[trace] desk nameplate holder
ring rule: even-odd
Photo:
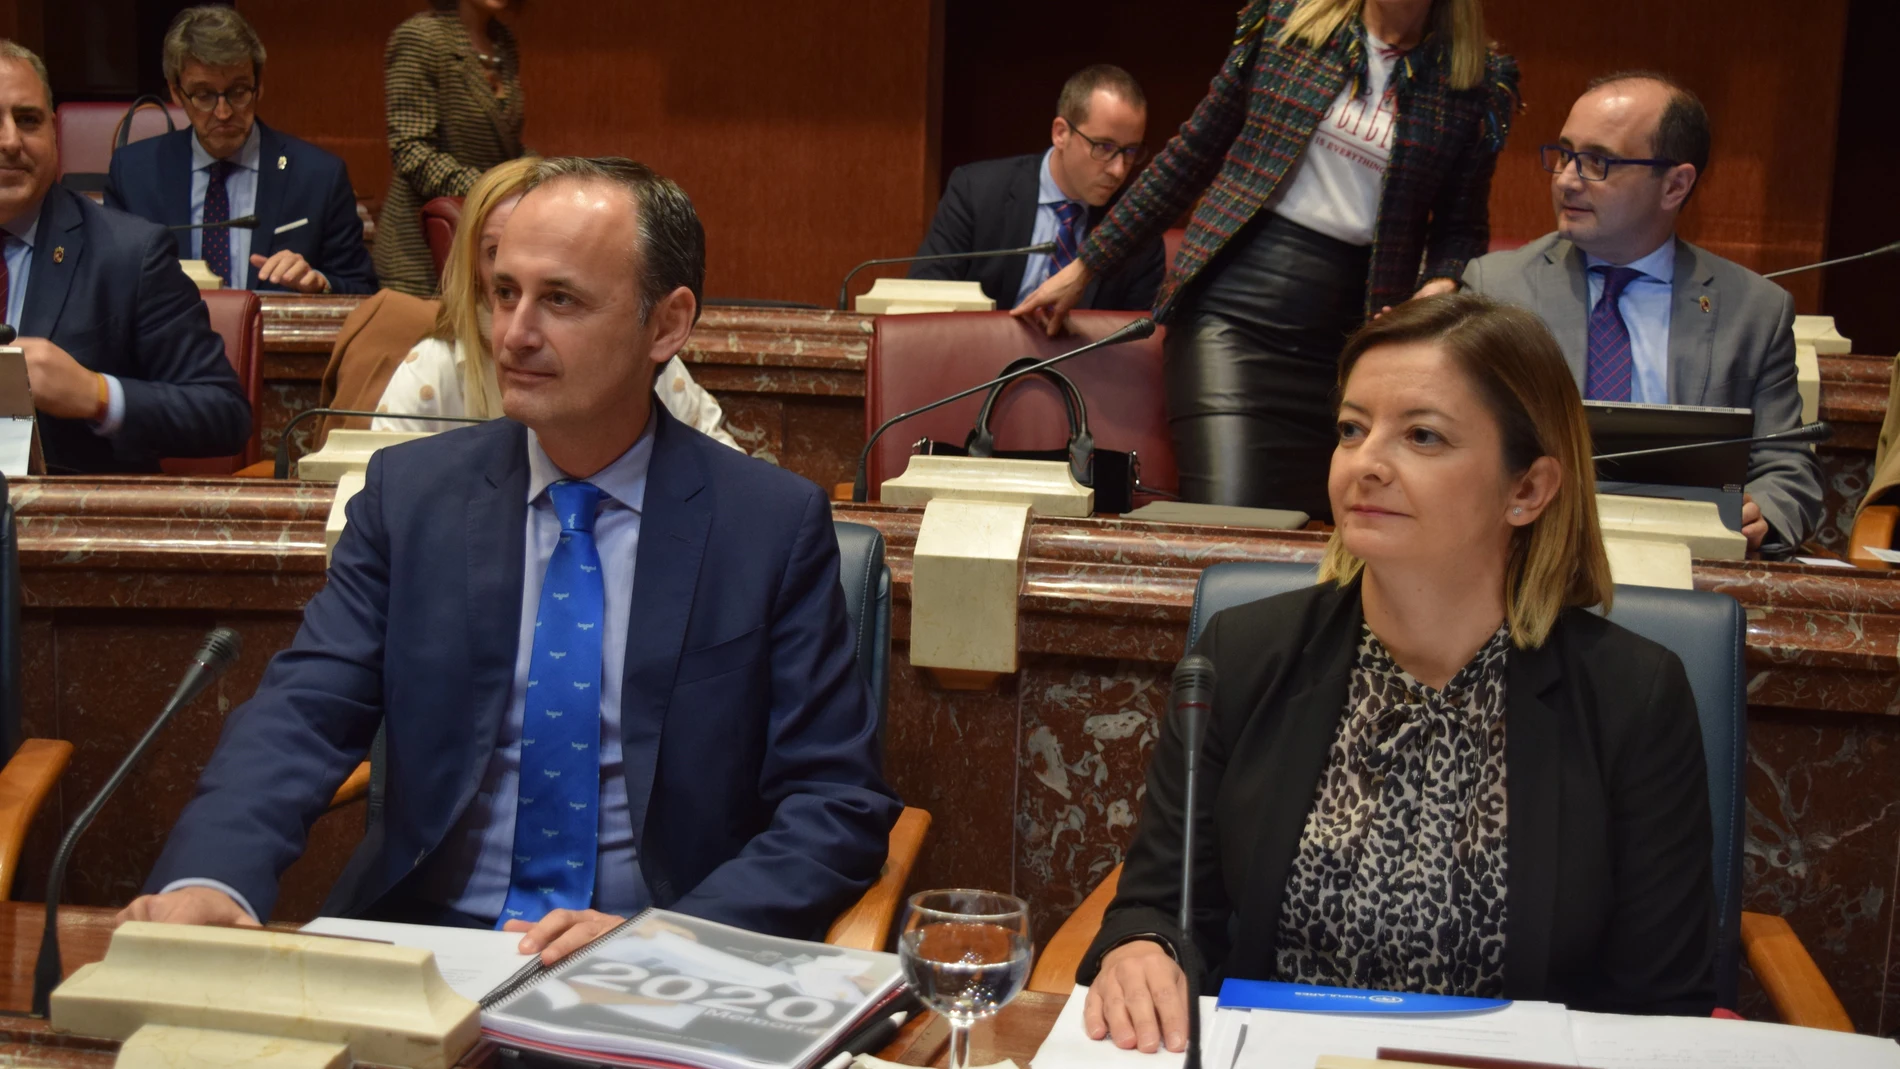
[[[58,1031],[122,1041],[120,1067],[192,1065],[212,1069],[260,1064],[287,1069],[332,1069],[360,1063],[418,1069],[448,1069],[479,1040],[479,1006],[448,988],[429,951],[377,943],[266,930],[127,922],[114,932],[104,960],[83,966],[51,993],[51,1025]]]
[[[44,474],[45,470],[24,351],[20,346],[0,346],[0,473],[8,477]]]
[[[351,429],[338,429],[330,432],[321,450],[300,457],[297,466],[297,478],[311,481],[335,481],[338,485],[325,526],[326,559],[333,550],[345,526],[347,503],[365,486],[365,471],[371,455],[379,449],[428,436],[436,432],[404,432]]]
[[[1822,355],[1846,355],[1852,353],[1852,343],[1837,331],[1833,317],[1796,315],[1792,328],[1796,344],[1797,386],[1802,402],[1802,423],[1812,422],[1819,418],[1820,381],[1818,357]]]
[[[1723,524],[1718,507],[1711,501],[1602,494],[1596,495],[1599,521],[1614,581],[1618,583],[1693,590],[1692,559],[1742,560],[1746,556],[1747,538]]]
[[[855,299],[855,310],[861,313],[878,314],[900,314],[995,310],[996,302],[984,294],[978,282],[929,279],[878,278],[870,290]]]
[[[929,670],[945,689],[987,689],[1000,676],[1018,670],[1018,612],[1026,542],[1031,514],[1084,518],[1092,513],[1093,491],[1075,481],[1066,463],[1052,461],[914,455],[902,475],[882,483],[879,499],[885,504],[925,509],[914,550],[912,572],[910,661]]]

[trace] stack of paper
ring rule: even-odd
[[[1218,1007],[1212,998],[1203,998],[1203,1069],[1312,1069],[1323,1055],[1376,1059],[1382,1050],[1428,1052],[1591,1069],[1900,1069],[1900,1045],[1880,1038],[1761,1023],[1706,1018],[1642,1017],[1574,1012],[1554,1003],[1514,1002],[1486,1011],[1448,1014],[1322,1013]],[[1032,1069],[1176,1069],[1184,1062],[1181,1054],[1146,1055],[1087,1038],[1081,1023],[1087,988],[1077,987],[1032,1063]]]

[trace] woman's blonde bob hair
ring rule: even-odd
[[[440,306],[433,335],[464,348],[464,393],[468,416],[487,419],[503,415],[487,320],[487,299],[480,282],[481,233],[488,217],[500,203],[527,189],[539,157],[525,156],[499,164],[482,175],[467,194],[440,280]]]
[[[1433,0],[1428,30],[1445,42],[1449,60],[1448,83],[1454,90],[1466,90],[1479,85],[1485,74],[1489,45],[1484,30],[1481,0]],[[1361,17],[1366,0],[1303,0],[1287,19],[1278,37],[1280,44],[1301,42],[1316,50],[1352,19]]]
[[[1542,456],[1555,459],[1562,479],[1553,499],[1533,523],[1514,529],[1506,571],[1507,616],[1514,644],[1521,649],[1541,646],[1564,608],[1611,605],[1613,585],[1598,523],[1592,443],[1580,397],[1559,345],[1536,314],[1468,292],[1408,301],[1361,328],[1346,344],[1339,363],[1339,388],[1342,393],[1358,360],[1368,352],[1390,345],[1432,343],[1445,353],[1499,424],[1505,473],[1518,476]],[[1349,552],[1336,528],[1321,561],[1320,579],[1347,583],[1359,575],[1365,563]]]

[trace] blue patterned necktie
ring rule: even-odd
[[[1633,356],[1631,336],[1618,304],[1621,294],[1642,272],[1633,268],[1600,266],[1591,269],[1604,277],[1602,294],[1589,315],[1585,400],[1626,401],[1632,400]]]
[[[1059,223],[1055,239],[1056,249],[1049,261],[1051,277],[1076,259],[1079,249],[1079,241],[1076,231],[1084,209],[1081,205],[1073,201],[1065,201],[1056,205],[1055,212]]]
[[[209,224],[226,221],[230,218],[229,201],[226,180],[232,167],[228,160],[216,160],[207,168],[208,181],[204,203],[202,223]],[[201,232],[201,256],[208,270],[219,277],[227,287],[231,284],[230,241],[230,229],[225,227],[206,226]]]
[[[559,481],[547,489],[561,525],[560,540],[549,559],[541,591],[528,676],[520,743],[520,767],[511,882],[498,927],[510,920],[538,921],[553,909],[589,909],[593,896],[598,848],[600,698],[604,591],[593,527],[602,491],[588,482]]]

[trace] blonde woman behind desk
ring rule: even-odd
[[[380,412],[495,418],[503,414],[489,338],[487,297],[492,279],[492,266],[502,230],[519,199],[536,159],[529,157],[503,163],[485,173],[471,189],[443,273],[441,302],[434,333],[414,346],[395,369],[376,408]],[[716,400],[693,380],[681,360],[675,355],[659,370],[654,391],[673,416],[729,447],[740,448],[723,427],[723,413]],[[447,427],[433,421],[383,417],[372,421],[373,430],[432,431]],[[468,337],[477,341],[473,347],[461,341]]]

